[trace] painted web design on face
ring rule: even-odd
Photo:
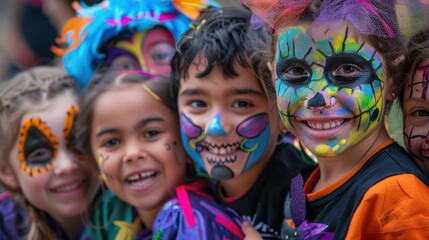
[[[309,35],[306,28],[302,26],[291,28],[280,36],[277,44],[276,65],[276,81],[277,99],[282,122],[293,132],[302,136],[303,141],[316,156],[331,157],[339,154],[359,142],[379,124],[383,110],[384,78],[381,61],[376,51],[363,41],[359,41],[350,35],[349,29],[322,39],[316,39]],[[322,138],[314,132],[324,130],[326,134]],[[347,131],[341,130],[345,127],[349,127]]]

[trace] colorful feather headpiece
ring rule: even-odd
[[[313,27],[317,27],[321,24],[340,19],[346,20],[352,24],[359,32],[365,35],[372,35],[389,39],[397,37],[401,35],[401,30],[412,25],[407,23],[410,18],[419,15],[415,12],[423,12],[428,13],[429,5],[428,1],[408,0],[324,0],[314,12],[312,16],[314,20]],[[257,15],[275,29],[280,29],[294,25],[300,18],[302,14],[311,4],[313,0],[241,0],[247,6]]]
[[[63,63],[64,67],[73,77],[77,79],[81,86],[86,86],[90,79],[105,57],[106,56],[98,51],[110,40],[117,36],[125,30],[136,31],[144,31],[158,25],[162,26],[171,32],[175,39],[178,40],[184,31],[187,30],[191,21],[197,17],[202,10],[208,7],[219,7],[217,3],[211,0],[106,0],[99,4],[88,6],[74,2],[73,6],[77,12],[77,16],[69,20],[63,28],[61,35],[56,42],[64,48],[53,47],[52,50],[58,55],[63,57]]]

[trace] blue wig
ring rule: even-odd
[[[107,42],[117,36],[125,30],[129,30],[133,32],[145,31],[155,26],[161,26],[169,30],[177,41],[188,28],[192,20],[198,16],[200,11],[207,7],[219,7],[217,3],[211,0],[203,1],[205,0],[106,0],[101,3],[89,7],[83,4],[77,4],[73,5],[77,12],[77,16],[69,20],[63,29],[61,37],[56,41],[65,47],[61,49],[53,47],[53,51],[58,55],[63,56],[63,63],[65,70],[76,79],[82,87],[85,87],[93,75],[95,70],[99,67],[106,56],[99,51]]]

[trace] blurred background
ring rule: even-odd
[[[49,48],[55,43],[54,41],[65,22],[75,14],[71,7],[71,3],[78,0],[0,0],[0,80],[12,76],[21,70],[29,68],[36,65],[47,64],[55,64],[55,57]],[[218,2],[223,6],[232,6],[241,4],[239,0],[219,0]],[[80,0],[89,5],[103,1],[101,0]]]

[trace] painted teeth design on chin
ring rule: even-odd
[[[60,193],[65,192],[73,191],[73,190],[77,189],[81,182],[73,184],[60,187],[55,189],[55,191]]]
[[[320,130],[325,130],[334,129],[342,125],[345,121],[343,118],[342,120],[338,120],[325,122],[312,122],[306,121],[307,126],[308,126],[313,129]]]
[[[230,164],[234,163],[237,159],[237,156],[233,156],[231,157],[218,157],[220,158],[207,157],[207,160],[210,165],[221,165]]]
[[[151,178],[155,176],[156,174],[156,172],[154,171],[148,171],[150,172],[146,172],[134,174],[131,176],[127,178],[127,180],[129,183],[142,182],[148,181],[148,178]]]
[[[210,153],[218,155],[229,155],[236,152],[239,148],[240,144],[241,143],[237,142],[230,144],[223,144],[219,146],[220,145],[212,144],[211,143],[204,141],[205,145]]]

